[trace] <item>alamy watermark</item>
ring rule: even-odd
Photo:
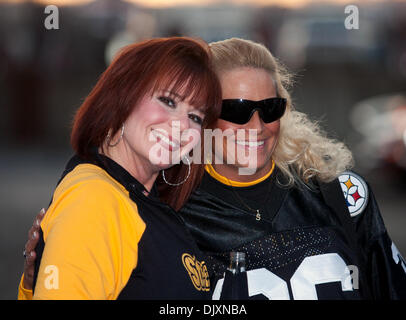
[[[55,290],[59,289],[59,270],[57,266],[53,265],[47,265],[44,270],[44,273],[47,274],[44,281],[44,285],[47,290]]]
[[[48,30],[59,29],[59,10],[57,6],[55,5],[49,5],[45,7],[44,12],[44,13],[49,15],[44,19],[44,27]]]
[[[48,30],[59,30],[59,8],[55,5],[49,5],[45,7],[44,12],[47,16],[44,21],[44,27]],[[344,25],[347,30],[359,30],[359,8],[355,5],[347,5],[344,10],[344,13],[348,15],[345,19]]]
[[[355,265],[348,265],[347,267],[349,271],[349,274],[346,274],[344,280],[345,281],[351,281],[353,289],[359,289],[359,270],[357,266]]]
[[[347,30],[351,30],[355,29],[358,30],[359,28],[359,10],[357,6],[355,5],[347,5],[344,10],[344,13],[349,15],[345,18],[344,25]]]

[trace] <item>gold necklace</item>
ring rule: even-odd
[[[238,199],[249,211],[253,212],[256,216],[256,221],[260,221],[261,219],[261,214],[260,209],[253,209],[246,204],[238,194],[234,188],[230,180],[226,177],[227,181],[228,181],[231,188],[234,194]],[[268,194],[269,192],[271,183],[269,181]]]

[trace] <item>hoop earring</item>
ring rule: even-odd
[[[107,143],[109,147],[115,147],[121,140],[123,136],[124,132],[124,122],[121,129],[121,133],[120,136],[116,142],[112,144],[110,142],[111,140],[111,138],[110,131],[107,135]]]
[[[178,186],[182,184],[187,180],[190,175],[191,167],[190,162],[187,156],[183,158],[186,159],[188,166],[188,173],[185,179],[182,181],[178,183],[171,183],[167,181],[165,175],[164,170],[162,170],[162,177],[165,183],[171,186]]]

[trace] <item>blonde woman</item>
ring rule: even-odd
[[[222,113],[212,129],[221,129],[220,143],[213,143],[204,166],[193,166],[195,180],[201,180],[198,188],[194,190],[187,183],[174,187],[163,184],[163,200],[178,209],[201,250],[205,252],[213,290],[212,299],[222,298],[222,289],[228,283],[223,278],[229,263],[229,252],[240,251],[246,254],[248,291],[241,295],[256,299],[398,299],[406,298],[406,264],[388,235],[372,192],[362,177],[348,170],[353,166],[352,154],[343,143],[329,139],[321,129],[304,114],[294,109],[288,90],[291,86],[291,76],[263,45],[247,40],[234,38],[210,44],[213,62],[221,83],[223,100]],[[35,245],[35,239],[27,242],[28,250]],[[241,174],[241,169],[253,169],[250,174]],[[28,259],[26,273],[33,259]],[[182,204],[187,197],[186,206]]]
[[[214,65],[222,86],[223,108],[215,127],[236,134],[223,134],[223,144],[213,143],[212,163],[205,166],[205,174],[199,187],[180,211],[199,246],[207,255],[214,290],[213,297],[219,299],[224,282],[223,276],[229,264],[229,253],[233,251],[245,251],[249,298],[290,299],[392,299],[406,298],[406,265],[389,237],[373,195],[368,185],[360,176],[349,170],[353,165],[352,154],[343,143],[328,138],[316,123],[294,109],[288,90],[291,86],[291,76],[263,45],[246,40],[234,38],[210,44]],[[256,160],[255,173],[248,175],[239,174],[249,161],[238,162],[252,157]],[[215,163],[222,153],[223,163]],[[256,132],[256,137],[248,134],[249,130]],[[285,112],[281,98],[286,100]],[[246,134],[238,136],[242,129]]]

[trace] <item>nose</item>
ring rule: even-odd
[[[247,124],[245,125],[249,128],[256,129],[260,131],[264,130],[263,129],[264,123],[262,119],[259,114],[258,110],[254,112],[254,113]]]
[[[189,114],[187,113],[185,114],[181,117],[180,123],[180,127],[181,131],[183,131],[190,128],[190,121]]]
[[[189,115],[188,114],[184,114],[180,115],[172,120],[172,126],[175,126],[179,128],[181,133],[182,132],[190,128],[190,122]]]

